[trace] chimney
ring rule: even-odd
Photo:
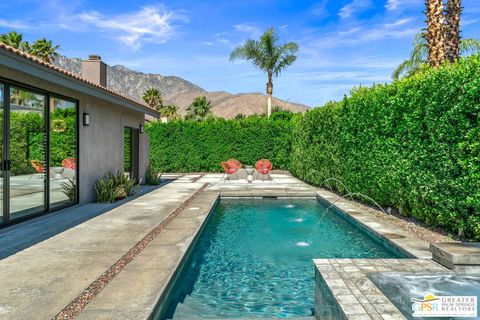
[[[101,61],[101,57],[99,55],[95,55],[91,54],[87,60],[82,61],[82,77],[87,80],[91,81],[102,86],[107,87],[107,65]]]

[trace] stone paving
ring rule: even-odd
[[[316,267],[316,288],[315,292],[316,298],[316,318],[320,319],[379,320],[395,320],[406,319],[403,315],[368,277],[368,273],[379,272],[388,272],[429,273],[440,272],[448,274],[449,270],[431,260],[421,259],[315,259],[314,263]]]

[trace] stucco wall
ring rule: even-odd
[[[95,180],[109,172],[116,172],[123,169],[124,137],[124,126],[139,128],[140,124],[144,124],[144,114],[122,107],[113,104],[45,81],[41,79],[27,75],[18,71],[0,66],[0,77],[59,94],[79,101],[79,115],[80,119],[79,132],[79,169],[80,203],[90,202],[95,200],[93,187]],[[145,174],[149,159],[149,144],[148,137],[146,133],[140,134],[139,153],[139,175],[145,182]],[[83,126],[82,115],[85,111],[90,114],[90,126]]]

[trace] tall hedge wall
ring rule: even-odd
[[[362,193],[381,204],[398,208],[402,214],[411,215],[432,225],[442,226],[454,233],[463,233],[469,237],[480,239],[480,129],[479,125],[480,99],[480,57],[476,56],[458,63],[386,85],[358,89],[340,103],[332,103],[312,111],[295,121],[293,138],[291,171],[295,175],[315,185],[333,184],[342,192]]]
[[[279,113],[269,121],[264,117],[250,117],[238,120],[215,119],[201,122],[189,121],[175,121],[165,124],[157,122],[149,125],[146,129],[150,137],[150,154],[151,164],[155,169],[165,172],[221,172],[220,162],[225,161],[233,157],[245,164],[253,165],[256,161],[262,158],[269,158],[276,169],[288,169],[290,164],[291,144],[291,114]]]

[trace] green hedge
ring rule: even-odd
[[[413,216],[434,226],[442,226],[451,232],[464,234],[468,237],[480,239],[480,132],[479,122],[480,102],[480,57],[476,56],[436,70],[430,70],[416,76],[386,85],[357,89],[340,103],[330,103],[326,107],[315,109],[295,121],[291,170],[293,174],[316,185],[334,184],[340,192],[360,193],[373,199],[382,205],[398,208],[402,214]]]
[[[289,169],[291,149],[291,122],[292,114],[280,112],[273,115],[270,121],[263,117],[250,117],[238,120],[215,119],[201,122],[187,121],[175,121],[165,124],[158,122],[148,125],[146,129],[150,138],[150,155],[151,163],[154,169],[163,172],[221,172],[220,162],[235,158],[244,164],[253,165],[258,159],[265,158],[270,159],[276,169]]]

